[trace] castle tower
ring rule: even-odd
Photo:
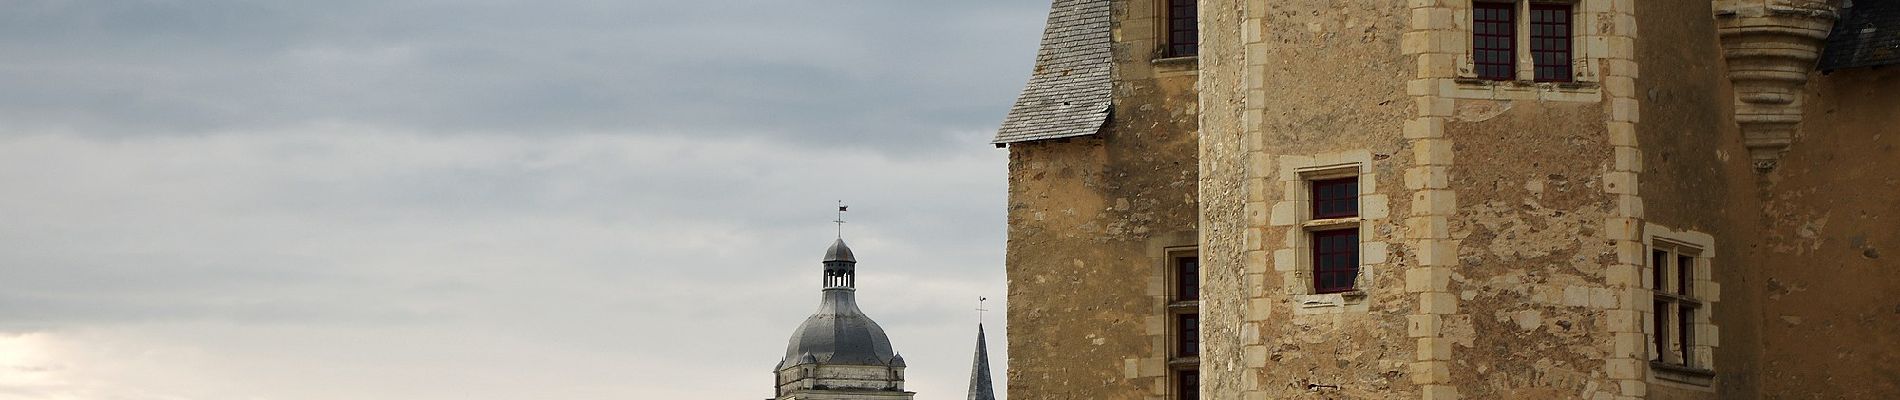
[[[904,390],[904,360],[893,348],[883,330],[859,309],[855,300],[855,258],[850,248],[840,238],[829,247],[823,261],[823,287],[820,307],[791,336],[785,356],[775,369],[775,400],[857,400],[912,399],[915,393]]]

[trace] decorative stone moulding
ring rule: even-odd
[[[1728,74],[1736,94],[1735,117],[1756,170],[1765,172],[1774,168],[1783,152],[1789,148],[1802,120],[1802,89],[1815,65],[1825,41],[1838,15],[1835,8],[1822,1],[1795,1],[1778,0],[1720,8],[1716,13],[1717,27],[1728,65]]]

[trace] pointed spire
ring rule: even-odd
[[[986,340],[982,324],[979,322],[977,343],[967,400],[995,400],[987,354]]]

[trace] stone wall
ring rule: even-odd
[[[1806,95],[1807,104],[1800,134],[1776,170],[1764,177],[1767,191],[1760,217],[1765,221],[1764,234],[1754,244],[1759,262],[1748,266],[1763,271],[1762,315],[1763,355],[1761,379],[1764,398],[1805,399],[1892,398],[1900,393],[1900,323],[1900,231],[1900,139],[1900,71],[1888,68],[1843,70],[1811,77]]]
[[[1197,122],[1196,61],[1191,59],[1158,60],[1158,1],[1114,1],[1114,107],[1109,125],[1098,136],[1010,144],[1009,241],[1007,251],[1010,331],[1009,392],[1014,399],[1155,399],[1167,396],[1169,322],[1165,317],[1165,270],[1170,250],[1192,250],[1196,245]]]

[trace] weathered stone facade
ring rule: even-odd
[[[1480,79],[1473,65],[1473,0],[1203,0],[1198,2],[1199,56],[1159,58],[1164,0],[1106,0],[1112,12],[1112,112],[1098,134],[1057,140],[1010,141],[1010,395],[1017,399],[1180,399],[1169,382],[1168,258],[1182,250],[1200,255],[1199,397],[1211,399],[1501,399],[1534,398],[1621,399],[1900,398],[1900,247],[1900,70],[1861,68],[1816,73],[1812,64],[1841,5],[1815,0],[1572,0],[1571,75],[1554,81]],[[1313,231],[1357,228],[1357,276],[1351,292],[1314,291]],[[1358,213],[1349,219],[1314,218],[1311,181],[1357,177]],[[1524,11],[1544,1],[1519,0],[1508,5]],[[1667,352],[1678,362],[1651,362]],[[1526,55],[1519,76],[1532,74]]]

